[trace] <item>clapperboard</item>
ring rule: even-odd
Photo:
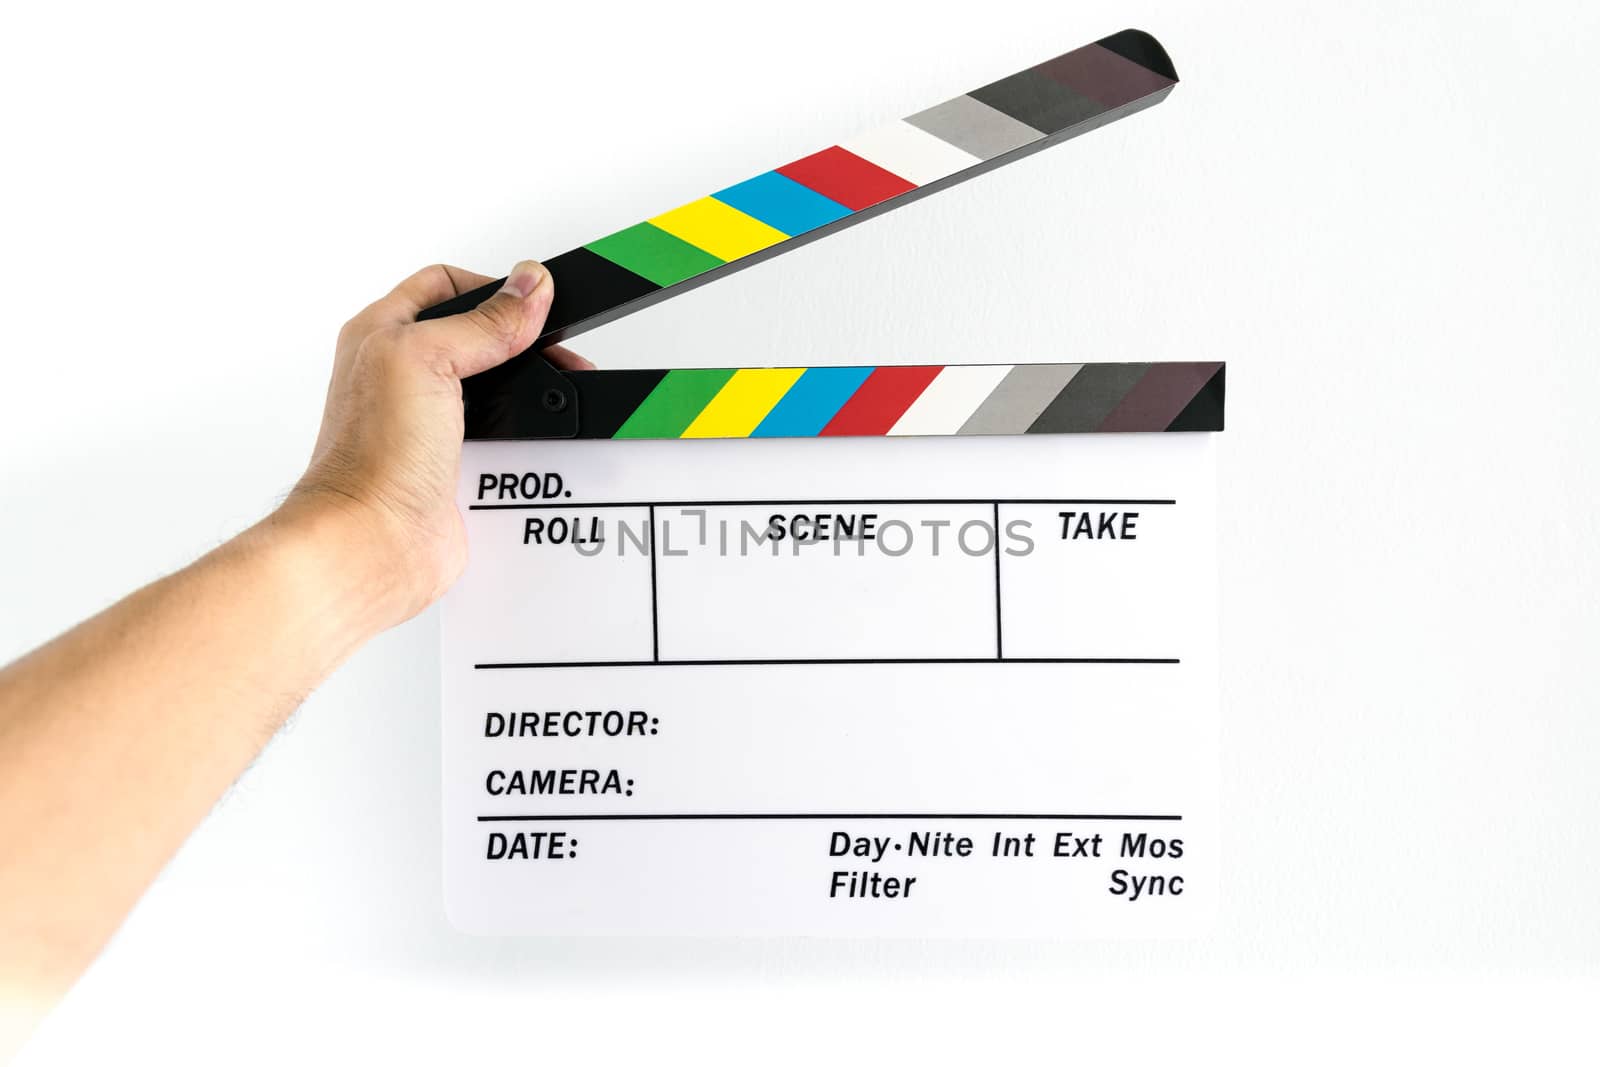
[[[1103,935],[1191,933],[1214,907],[1218,840],[1214,433],[1223,429],[1223,364],[1201,362],[558,371],[538,349],[1157,103],[1178,81],[1166,51],[1147,34],[1127,30],[546,260],[557,292],[545,333],[531,351],[465,383],[467,438],[459,487],[472,561],[444,604],[442,643],[445,902],[453,922],[469,932],[534,934]],[[455,313],[488,297],[491,285],[427,313]]]

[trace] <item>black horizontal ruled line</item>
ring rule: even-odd
[[[756,666],[881,665],[985,664],[995,665],[1016,664],[1140,664],[1173,665],[1182,662],[1177,658],[1150,658],[1142,657],[1110,658],[1016,657],[1008,656],[1002,659],[991,657],[953,658],[780,659],[732,659],[523,662],[475,663],[474,670],[570,668]]]
[[[561,821],[577,822],[618,821],[876,821],[880,820],[1081,821],[1181,821],[1183,816],[1174,814],[1007,813],[838,813],[830,812],[808,813],[725,812],[717,813],[549,814],[517,815],[482,815],[475,817],[478,822],[538,822]]]
[[[469,504],[468,510],[526,510],[665,507],[673,508],[787,506],[862,505],[1087,505],[1150,506],[1175,505],[1176,499],[1065,499],[1025,498],[1003,499],[928,498],[924,499],[844,499],[683,501],[587,502],[567,500],[535,503]]]

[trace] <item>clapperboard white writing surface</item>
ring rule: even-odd
[[[560,372],[531,352],[467,384],[468,437],[459,487],[472,561],[443,608],[444,895],[453,922],[470,932],[546,934],[1110,935],[1190,932],[1215,904],[1216,673],[1213,433],[1222,429],[1224,367],[1219,363],[1086,363]],[[558,295],[543,345],[1158,101],[1176,81],[1160,45],[1130,30],[551,259]],[[484,297],[481,291],[434,311],[447,314]]]

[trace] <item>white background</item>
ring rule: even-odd
[[[0,281],[7,308],[0,424],[0,657],[19,652],[259,517],[293,481],[311,443],[337,325],[402,274],[435,259],[500,273],[520,255],[548,255],[1128,25],[1157,32],[1186,80],[1156,109],[684,297],[574,345],[610,366],[970,360],[1227,359],[1230,427],[1221,442],[1224,880],[1214,934],[1176,943],[474,940],[448,929],[440,905],[436,616],[427,615],[373,643],[322,689],[178,858],[37,1041],[28,1062],[412,1061],[597,1063],[1060,1059],[1099,1052],[1313,1059],[1349,1053],[1591,1058],[1600,946],[1600,682],[1596,682],[1600,199],[1591,71],[1600,32],[1594,5],[1433,3],[715,4],[414,5],[28,4],[7,12],[0,48],[4,146]]]

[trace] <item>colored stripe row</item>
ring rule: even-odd
[[[564,282],[561,260],[590,253],[633,277],[610,279],[623,290],[670,286],[986,162],[1173,86],[1175,80],[1096,43],[858,136],[599,239],[549,262],[559,282]],[[605,267],[589,263],[584,272],[591,276],[605,272]]]
[[[531,352],[894,206],[1144,108],[1164,98],[1178,78],[1161,44],[1142,31],[1126,30],[543,261],[555,281],[555,299]],[[573,418],[573,384],[542,360],[525,355],[462,383],[468,439],[568,436]],[[800,374],[789,386],[821,404],[852,387],[896,395],[903,372],[885,368],[858,381],[819,371]],[[845,428],[855,416],[835,412],[821,428],[809,430],[811,414],[791,405],[753,425],[748,434],[823,433],[837,414]],[[641,372],[606,372],[605,400],[598,406],[585,402],[588,420],[617,409],[617,398],[663,383]],[[455,314],[474,308],[499,288],[503,278],[421,312],[419,320]],[[739,378],[735,394],[767,395],[784,384],[781,377]],[[680,385],[690,395],[731,384],[712,377]],[[584,436],[609,436],[622,425],[620,420],[604,434],[579,429]],[[825,432],[882,432],[839,428]]]
[[[717,369],[572,372],[579,395],[580,437],[662,439],[845,436],[922,436],[1222,429],[1225,366],[1219,362],[1137,363]]]

